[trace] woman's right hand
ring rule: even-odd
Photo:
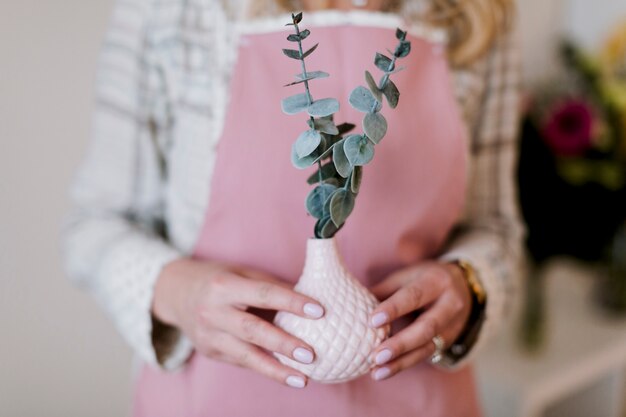
[[[304,374],[279,362],[265,351],[276,352],[302,363],[311,363],[314,359],[314,350],[307,344],[248,311],[252,308],[277,311],[285,311],[310,319],[320,319],[324,314],[324,310],[315,300],[294,291],[285,284],[273,277],[261,272],[238,267],[227,266],[215,263],[185,258],[171,262],[163,268],[156,284],[153,305],[153,314],[161,321],[179,328],[193,343],[196,351],[211,358],[254,370],[283,384],[298,388],[306,387],[307,379]]]

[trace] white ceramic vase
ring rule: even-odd
[[[303,272],[294,290],[318,300],[325,309],[325,315],[322,319],[314,320],[303,318],[290,313],[279,312],[274,321],[277,326],[311,345],[315,349],[316,359],[312,364],[302,364],[282,355],[276,354],[277,358],[283,363],[302,372],[313,380],[324,383],[335,383],[347,381],[358,377],[368,372],[372,366],[368,363],[369,354],[388,336],[389,327],[374,329],[369,326],[368,318],[378,303],[375,297],[353,276],[346,269],[337,247],[336,239],[309,239],[307,243],[306,259]]]

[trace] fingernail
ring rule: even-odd
[[[392,353],[390,349],[384,349],[377,354],[375,358],[375,364],[380,365],[384,364],[389,361],[392,357]]]
[[[387,378],[390,374],[390,369],[386,367],[382,367],[384,368],[380,368],[375,371],[374,370],[373,378],[378,381]]]
[[[286,380],[287,385],[288,385],[294,388],[304,388],[306,384],[304,378],[303,378],[299,376],[288,376]]]
[[[309,350],[304,348],[298,347],[293,352],[293,358],[299,362],[300,362],[304,364],[308,364],[312,363],[314,358],[313,353]]]
[[[305,303],[303,310],[306,315],[312,318],[318,319],[322,317],[324,315],[324,311],[322,307],[316,304],[311,303],[307,303],[306,305]]]
[[[371,321],[371,325],[374,327],[379,327],[386,323],[388,321],[388,317],[386,313],[384,312],[379,312],[372,317]]]

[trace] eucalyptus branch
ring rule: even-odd
[[[314,235],[318,238],[330,238],[341,229],[354,208],[355,200],[358,194],[363,174],[363,166],[371,162],[374,155],[374,146],[382,140],[387,131],[387,121],[381,113],[384,96],[392,109],[398,105],[400,93],[397,87],[390,79],[391,75],[398,72],[395,67],[397,59],[407,57],[412,47],[406,39],[407,32],[397,29],[396,36],[399,42],[391,58],[380,53],[376,54],[374,64],[384,73],[378,85],[369,72],[365,71],[365,77],[368,88],[361,86],[354,89],[350,95],[349,102],[356,110],[366,113],[363,120],[363,134],[344,135],[351,131],[355,126],[346,122],[336,127],[333,116],[339,109],[339,102],[332,97],[314,101],[310,89],[309,82],[315,79],[325,78],[330,75],[322,71],[307,72],[305,60],[318,47],[318,43],[305,52],[301,43],[311,34],[308,29],[300,30],[299,24],[302,20],[302,13],[292,15],[292,22],[286,26],[294,26],[295,32],[287,37],[288,41],[297,43],[298,49],[283,49],[283,53],[290,58],[300,60],[302,73],[296,75],[296,81],[286,86],[304,84],[305,93],[289,97],[282,101],[282,108],[285,113],[292,115],[306,111],[309,116],[307,123],[310,129],[300,134],[292,148],[292,162],[298,169],[305,169],[316,164],[318,171],[309,177],[308,184],[318,184],[308,195],[306,201],[307,212],[317,219]]]

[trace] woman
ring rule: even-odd
[[[137,379],[134,409],[135,416],[480,416],[469,360],[499,324],[513,293],[522,232],[516,208],[513,176],[518,112],[518,67],[509,27],[512,5],[506,0],[417,0],[187,1],[119,0],[100,56],[93,138],[89,152],[72,187],[73,210],[64,231],[69,275],[98,299],[144,364]],[[291,10],[305,10],[304,24],[320,44],[316,65],[332,73],[318,91],[342,99],[358,83],[376,51],[393,46],[395,25],[408,28],[413,51],[397,81],[404,96],[390,118],[390,132],[365,179],[355,212],[337,238],[349,268],[383,301],[370,318],[372,327],[393,324],[397,331],[371,355],[371,377],[337,385],[309,384],[305,375],[274,360],[273,351],[307,364],[316,359],[312,347],[272,326],[267,312],[288,311],[314,320],[324,316],[324,305],[291,289],[301,271],[306,239],[313,228],[302,207],[307,172],[294,170],[289,161],[290,142],[301,129],[302,121],[280,115],[280,98],[289,94],[280,88],[296,70],[280,53],[286,34],[281,28]],[[371,179],[399,177],[392,187],[382,187]],[[355,121],[357,116],[344,106],[338,118]],[[441,33],[449,38],[445,51]],[[395,228],[384,229],[391,218]]]

